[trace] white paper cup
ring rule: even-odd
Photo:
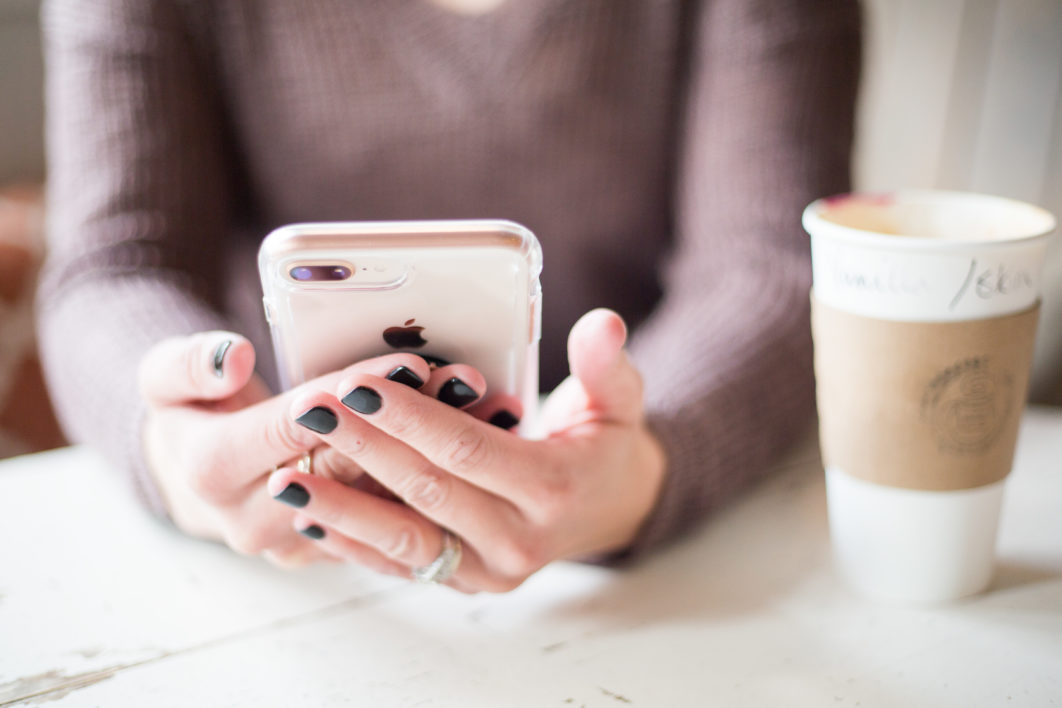
[[[807,207],[802,221],[811,238],[815,300],[830,308],[874,320],[923,323],[986,320],[1025,311],[1039,303],[1041,272],[1055,218],[1039,207],[999,197],[943,191],[902,191],[883,195],[847,195],[818,200]],[[838,569],[857,590],[872,598],[910,603],[930,603],[952,600],[980,592],[991,580],[1004,481],[952,492],[890,486],[871,481],[834,466],[826,466],[826,482],[832,543]]]

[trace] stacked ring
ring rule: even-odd
[[[428,584],[436,584],[444,582],[455,574],[460,563],[462,554],[462,545],[460,539],[449,531],[443,530],[443,546],[438,556],[430,564],[412,569],[412,578],[419,583]]]

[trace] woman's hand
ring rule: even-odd
[[[408,578],[411,569],[429,564],[440,553],[446,528],[463,539],[463,560],[448,584],[463,591],[507,591],[552,560],[621,550],[631,543],[655,503],[665,471],[665,455],[643,420],[641,379],[622,349],[627,334],[622,320],[612,311],[596,310],[582,317],[568,338],[571,375],[552,395],[544,412],[549,436],[543,440],[525,440],[427,396],[363,370],[347,369],[333,391],[304,392],[292,402],[291,419],[304,418],[309,413],[329,423],[313,434],[357,463],[401,500],[390,500],[290,468],[279,469],[269,480],[269,492],[299,509],[294,526],[316,538],[323,551]],[[482,381],[465,381],[481,395]]]
[[[229,332],[206,332],[187,337],[172,338],[159,343],[146,354],[139,369],[140,390],[148,405],[143,432],[146,460],[159,485],[175,524],[188,534],[224,542],[241,554],[260,555],[281,566],[297,566],[316,560],[336,559],[330,552],[292,530],[293,511],[275,503],[265,489],[269,472],[319,445],[318,437],[287,415],[294,392],[274,397],[254,372],[255,353],[249,340]],[[399,380],[413,367],[427,377],[427,365],[415,355],[396,354],[361,362],[349,370]],[[358,483],[361,471],[345,456],[324,448],[315,453],[316,472],[350,483]],[[312,385],[335,385],[337,374],[314,381]]]

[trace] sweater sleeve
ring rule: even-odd
[[[45,38],[48,160],[48,255],[40,286],[38,312],[41,351],[49,389],[69,439],[94,445],[131,478],[139,495],[155,513],[165,513],[160,496],[143,462],[140,430],[144,409],[136,385],[137,366],[146,349],[164,337],[225,326],[215,306],[217,250],[229,215],[230,188],[225,166],[218,100],[204,84],[201,65],[175,10],[159,0],[47,0],[41,12]]]
[[[847,191],[860,58],[860,16],[855,1],[781,2],[774,0],[715,0],[704,3],[692,44],[676,198],[676,242],[664,275],[665,297],[632,339],[631,352],[645,379],[648,421],[668,454],[668,475],[654,510],[627,556],[636,554],[678,534],[759,477],[784,449],[809,430],[815,414],[809,315],[810,249],[800,225],[801,209],[816,197]]]

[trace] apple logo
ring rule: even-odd
[[[404,326],[398,326],[388,327],[383,333],[383,338],[388,345],[395,349],[406,348],[418,348],[424,346],[428,341],[422,337],[421,333],[425,328],[421,326],[414,326],[415,318],[411,318],[404,323]]]

